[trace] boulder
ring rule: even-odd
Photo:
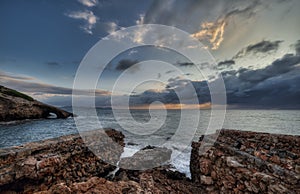
[[[170,160],[172,152],[170,149],[157,147],[149,146],[147,146],[136,153],[131,157],[121,158],[119,165],[120,168],[135,170],[144,170],[149,169],[160,166],[164,164]]]

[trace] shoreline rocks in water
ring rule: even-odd
[[[5,87],[0,85],[0,122],[5,122],[18,120],[31,119],[35,119],[46,118],[52,115],[52,114],[56,115],[56,118],[67,118],[74,115],[72,113],[62,110],[53,106],[48,105],[40,102],[24,94],[14,90]]]
[[[299,136],[280,135],[230,130],[221,130],[216,142],[210,142],[212,135],[200,138],[199,142],[193,142],[190,165],[192,180],[188,179],[183,173],[171,171],[169,166],[162,166],[146,170],[138,170],[118,169],[113,165],[109,164],[95,156],[86,146],[78,134],[65,136],[39,142],[30,143],[23,146],[7,148],[0,150],[0,192],[39,193],[295,193],[299,192],[299,162],[299,149],[300,141]],[[111,161],[119,160],[124,146],[124,134],[112,129],[108,129],[104,132],[116,143],[117,149],[113,146],[106,149],[102,148],[98,151],[103,152],[105,157],[112,157]],[[131,159],[138,163],[140,158],[148,150],[157,148],[149,146],[147,149],[143,149]],[[90,140],[102,138],[96,135],[97,131],[92,131],[89,138],[88,134],[82,137]],[[203,146],[214,144],[205,154],[199,154]],[[169,156],[169,150],[160,148],[164,152]],[[114,177],[109,176],[112,171],[117,171]],[[92,149],[98,150],[100,145],[96,144]],[[99,141],[106,141],[104,138]]]

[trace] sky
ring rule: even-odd
[[[161,24],[175,27],[188,33],[203,44],[205,49],[211,53],[215,60],[216,69],[222,77],[226,86],[227,104],[231,107],[278,108],[300,108],[300,11],[300,0],[252,0],[248,1],[234,0],[197,1],[189,0],[182,1],[176,0],[155,1],[151,0],[74,0],[70,1],[58,0],[1,0],[0,5],[0,84],[26,93],[41,101],[60,106],[67,106],[71,104],[71,96],[74,79],[80,63],[88,51],[98,42],[110,34],[134,25],[149,24]],[[115,57],[106,67],[96,91],[96,105],[101,106],[110,106],[110,98],[112,94],[111,88],[121,74],[130,69],[130,74],[125,81],[119,83],[121,88],[116,95],[120,97],[129,95],[131,102],[134,106],[141,107],[155,101],[160,101],[167,104],[169,108],[176,107],[181,103],[175,91],[180,91],[182,95],[188,95],[187,84],[191,84],[195,89],[199,104],[205,108],[210,102],[208,83],[214,84],[214,79],[209,80],[198,73],[194,68],[202,64],[194,64],[179,53],[165,48],[147,46],[131,49]],[[159,71],[155,74],[161,82],[148,82],[140,85],[132,92],[127,84],[146,76],[153,69]],[[167,70],[165,62],[184,70],[184,76],[173,75],[171,70]],[[87,84],[80,92],[85,92],[93,88]],[[150,62],[142,63],[148,60],[157,60]],[[141,36],[140,42],[144,41]],[[186,107],[190,107],[187,102]]]

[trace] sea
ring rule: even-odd
[[[162,146],[174,136],[176,136],[179,142],[182,136],[182,144],[177,144],[168,148],[172,150],[176,157],[172,158],[170,162],[174,169],[186,174],[190,178],[189,162],[191,149],[190,146],[192,140],[197,141],[200,136],[215,131],[207,131],[212,113],[210,110],[200,110],[200,115],[195,114],[194,110],[167,110],[166,112],[159,110],[149,113],[149,110],[130,110],[130,114],[126,113],[122,114],[122,110],[117,114],[118,118],[116,120],[114,112],[110,109],[97,108],[95,112],[98,122],[94,122],[96,117],[89,114],[90,109],[83,109],[76,118],[82,122],[86,123],[85,127],[92,130],[100,128],[99,123],[101,124],[101,128],[112,128],[121,131],[125,136],[125,141],[126,145],[122,157],[126,157],[131,156],[139,150],[147,145],[158,146]],[[223,124],[220,128],[281,134],[300,135],[300,110],[263,110],[227,110]],[[48,119],[28,120],[12,122],[0,123],[0,148],[4,148],[14,146],[18,146],[27,143],[81,132],[73,118],[63,119],[58,119],[50,118]],[[147,123],[152,125],[154,128],[147,132]],[[182,114],[186,120],[184,124],[180,124],[182,119]],[[72,111],[72,107],[65,107],[66,110]],[[198,124],[195,128],[195,118]]]

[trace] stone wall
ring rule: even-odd
[[[108,175],[108,173],[115,169],[115,167],[101,160],[90,151],[83,142],[81,137],[77,134],[75,134],[34,143],[30,143],[23,146],[4,149],[0,150],[0,191],[11,190],[25,193],[42,190],[46,190],[53,185],[62,183],[68,185],[78,182],[86,181],[90,178],[95,176],[104,177]],[[105,131],[108,136],[112,137],[113,140],[122,146],[124,145],[123,134],[112,129]],[[110,150],[108,154],[115,154],[118,159],[121,153],[120,151],[113,153]],[[99,138],[99,136],[91,135],[95,137]],[[102,149],[101,151],[106,151]]]
[[[212,137],[217,134],[200,138],[199,142],[193,142],[192,147],[191,161],[190,168],[192,177],[192,181],[198,184],[205,185],[207,193],[286,193],[300,193],[300,140],[300,136],[279,135],[263,133],[246,132],[231,130],[221,130],[216,142],[208,151],[203,154],[199,154],[205,146],[213,144]]]

